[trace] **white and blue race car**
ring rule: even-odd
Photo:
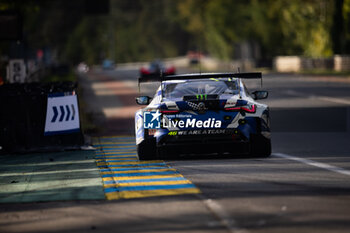
[[[269,107],[255,101],[259,99],[264,99],[268,97],[268,92],[260,90],[249,93],[242,80],[249,78],[262,78],[261,73],[203,73],[199,74],[191,74],[160,76],[152,76],[139,78],[139,84],[145,82],[161,82],[153,98],[146,96],[140,96],[136,98],[136,102],[141,105],[148,105],[135,113],[135,127],[137,151],[140,160],[152,159],[172,156],[180,154],[206,154],[210,153],[227,154],[248,154],[261,157],[268,157],[271,153]]]

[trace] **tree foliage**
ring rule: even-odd
[[[108,15],[88,15],[84,13],[84,0],[66,1],[62,0],[44,1],[19,1],[20,5],[8,0],[0,0],[0,9],[15,7],[19,8],[24,16],[24,28],[28,44],[35,48],[48,47],[55,51],[59,60],[65,60],[74,63],[85,61],[89,63],[98,63],[105,58],[113,59],[117,62],[138,61],[182,55],[191,50],[197,50],[224,59],[232,59],[235,53],[235,45],[245,42],[253,42],[260,45],[262,58],[270,58],[277,55],[301,55],[313,57],[326,57],[338,53],[350,53],[350,0],[198,0],[183,0],[179,1],[169,0],[135,0],[131,1],[123,0],[110,0],[110,11]]]

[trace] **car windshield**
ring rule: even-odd
[[[164,84],[163,89],[163,98],[181,98],[188,95],[207,94],[238,94],[239,88],[238,90],[237,80],[224,80],[214,79],[212,80],[192,80],[183,82],[175,83],[168,83]]]
[[[159,70],[164,68],[164,67],[163,63],[159,62],[152,62],[149,67],[150,70]]]

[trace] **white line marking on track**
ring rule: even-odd
[[[245,229],[239,228],[237,225],[236,221],[231,218],[230,216],[218,202],[211,199],[208,199],[201,194],[198,194],[199,197],[207,208],[218,218],[222,225],[226,227],[229,232],[234,233],[247,233],[249,232]]]
[[[283,158],[300,162],[308,165],[317,167],[321,168],[337,173],[350,176],[350,171],[342,168],[324,163],[318,162],[311,160],[293,156],[281,153],[273,153],[272,155],[274,156]]]
[[[349,100],[342,98],[338,98],[326,96],[310,95],[299,92],[292,90],[286,90],[285,93],[291,95],[301,97],[309,98],[313,99],[317,99],[329,102],[341,104],[350,105],[350,100]]]
[[[345,99],[331,97],[323,96],[316,96],[316,98],[326,101],[331,102],[343,104],[350,105],[350,101]]]

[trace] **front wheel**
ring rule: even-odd
[[[265,157],[269,157],[271,154],[271,140],[267,138],[260,134],[258,135],[251,135],[251,154],[252,156]]]
[[[138,144],[137,147],[137,151],[138,159],[141,160],[149,160],[154,159],[157,157],[155,140],[147,139]]]

